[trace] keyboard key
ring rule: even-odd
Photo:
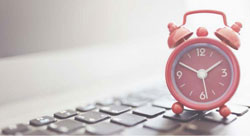
[[[88,125],[86,128],[86,131],[91,134],[100,135],[109,135],[117,133],[122,131],[124,127],[111,123],[107,122],[103,122],[96,124],[92,125]]]
[[[237,119],[237,116],[232,114],[230,114],[227,118],[223,118],[219,113],[220,112],[213,111],[211,112],[207,113],[209,114],[204,115],[203,119],[206,119],[207,120],[216,122],[221,123],[228,124],[232,122]]]
[[[30,120],[30,125],[36,126],[40,126],[49,124],[54,122],[57,120],[55,118],[48,116],[44,116],[42,117]]]
[[[129,111],[131,108],[127,106],[119,105],[110,105],[112,106],[108,106],[100,108],[100,111],[108,114],[114,115],[118,115],[125,112]]]
[[[13,135],[17,133],[25,132],[29,130],[28,126],[24,124],[18,124],[16,125],[7,127],[2,129],[2,133],[8,135]]]
[[[147,118],[136,115],[128,113],[124,113],[124,114],[119,115],[112,118],[111,121],[112,122],[127,126],[134,126],[146,120],[146,119]]]
[[[249,108],[250,108],[250,106],[249,95],[245,94],[242,94],[238,95],[234,97],[233,98],[231,102],[235,104],[243,105]]]
[[[191,120],[199,116],[199,112],[195,111],[184,110],[183,113],[182,113],[178,115],[174,113],[170,110],[166,112],[163,117],[176,120],[186,122]]]
[[[72,110],[63,110],[65,111],[61,111],[54,114],[54,117],[61,119],[64,119],[77,115],[76,111]]]
[[[153,91],[149,90],[151,91],[140,91],[129,94],[128,97],[132,97],[136,98],[145,99],[153,100],[158,98],[162,96],[163,95],[161,95],[155,91],[154,92],[155,93],[152,93]]]
[[[99,112],[93,111],[88,111],[90,112],[86,112],[82,114],[75,117],[76,120],[81,121],[83,122],[93,124],[91,123],[96,123],[109,118],[109,116],[105,114]]]
[[[48,128],[50,130],[54,131],[58,133],[62,133],[67,134],[76,130],[83,127],[83,124],[77,121],[69,119],[65,120],[63,120],[49,125]]]
[[[160,117],[150,120],[144,124],[145,129],[146,128],[148,128],[158,131],[163,132],[167,132],[175,129],[179,127],[180,127],[180,123],[173,120],[168,119]]]
[[[110,105],[114,103],[114,99],[110,98],[106,99],[96,102],[98,103],[95,104],[102,106],[106,106]]]
[[[232,113],[238,116],[242,116],[244,114],[248,112],[248,107],[246,107],[241,105],[237,105],[231,104],[233,105],[229,105],[229,107]]]
[[[171,109],[172,105],[174,102],[175,101],[172,101],[167,98],[163,98],[158,100],[157,99],[154,103],[153,101],[153,106],[154,106],[167,109]]]
[[[76,110],[81,112],[85,112],[93,110],[97,107],[96,106],[95,104],[87,104],[89,105],[81,106],[77,107]]]
[[[86,131],[85,126],[84,128],[80,128],[70,133],[70,135],[73,135],[71,136],[76,135],[74,136],[78,135],[82,135],[86,134]]]
[[[233,115],[234,114],[238,116],[241,116],[247,112],[248,112],[248,107],[242,106],[243,105],[230,104],[232,105],[228,105],[228,106],[230,109]],[[218,112],[218,109],[217,110]]]
[[[134,127],[134,128],[127,129],[122,132],[122,135],[127,136],[131,136],[142,135],[149,136],[153,135],[151,136],[156,135],[160,135],[161,133],[162,132],[152,130],[152,129],[138,127]]]
[[[36,136],[43,135],[55,135],[55,134],[47,130],[40,130],[36,129],[38,130],[33,130],[23,134],[26,135],[38,135]]]
[[[184,131],[189,132],[190,132],[192,133],[188,135],[194,134],[199,135],[211,135],[215,134],[214,135],[218,134],[219,130],[223,130],[223,126],[224,127],[226,126],[223,124],[221,124],[209,121],[203,120],[196,120],[190,123],[185,126]]]
[[[133,113],[138,115],[143,116],[150,118],[156,117],[157,116],[165,112],[165,111],[164,109],[150,106],[143,106],[145,107],[141,107],[134,110]]]
[[[146,104],[150,101],[148,99],[144,99],[132,97],[125,97],[127,98],[122,98],[121,101],[122,104],[127,106],[136,107],[138,107]]]

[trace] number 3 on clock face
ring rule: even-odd
[[[226,102],[231,97],[235,90],[239,82],[234,80],[239,78],[238,75],[239,71],[235,73],[234,71],[239,70],[237,66],[236,58],[231,56],[227,53],[229,49],[224,49],[223,45],[218,46],[211,43],[193,43],[195,44],[183,45],[177,49],[171,54],[170,59],[167,65],[166,72],[167,83],[172,94],[178,101],[191,108],[197,109],[208,109],[212,107],[218,106],[218,102]],[[172,76],[167,76],[170,74]]]

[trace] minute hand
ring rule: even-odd
[[[208,72],[215,68],[216,67],[223,62],[222,61],[221,59],[220,61],[219,61],[207,69],[206,72]]]
[[[179,64],[188,69],[196,73],[197,73],[199,72],[195,69],[181,62],[179,62]]]

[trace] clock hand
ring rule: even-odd
[[[219,61],[207,69],[206,72],[208,72],[215,68],[216,67],[223,62],[222,61],[221,59],[220,61]]]
[[[181,62],[179,62],[179,64],[188,69],[196,73],[198,73],[198,71],[191,67]]]
[[[205,82],[205,78],[202,78],[202,80],[204,88],[205,95],[208,100],[208,98],[207,90]]]

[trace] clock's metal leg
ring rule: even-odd
[[[224,117],[225,118],[229,115],[231,114],[231,110],[225,105],[224,105],[220,107],[219,111],[220,115]]]
[[[184,108],[184,107],[181,103],[177,102],[173,104],[172,107],[172,111],[176,114],[181,114],[183,112]]]

